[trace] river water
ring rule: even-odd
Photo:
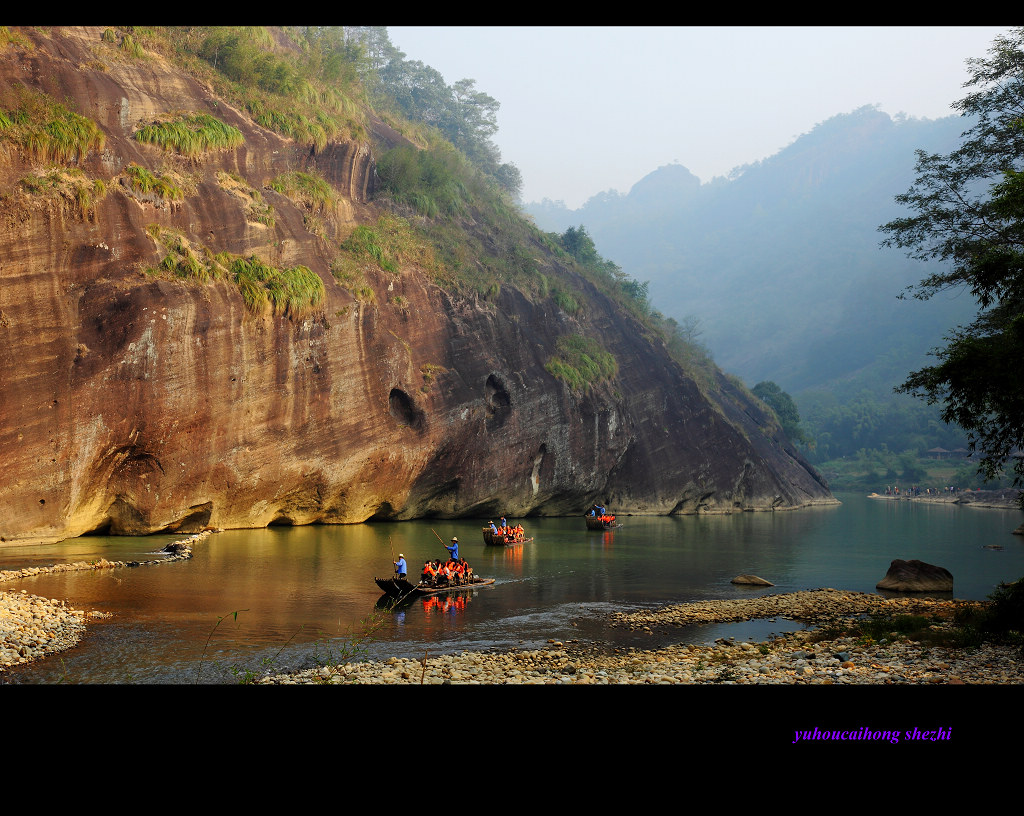
[[[872,500],[854,494],[837,494],[842,505],[776,513],[745,513],[727,516],[620,517],[621,527],[606,533],[586,531],[582,517],[520,519],[533,541],[507,548],[485,546],[480,532],[483,520],[442,520],[336,526],[279,527],[214,534],[198,545],[191,560],[150,566],[46,575],[3,584],[2,589],[67,600],[74,608],[111,613],[111,618],[91,623],[79,647],[1,675],[4,683],[190,684],[235,683],[267,669],[286,672],[348,657],[415,657],[453,651],[540,647],[552,639],[600,640],[616,646],[661,646],[648,635],[613,629],[605,623],[610,612],[694,600],[743,597],[824,587],[872,592],[894,558],[918,559],[948,568],[954,576],[954,598],[983,599],[1001,582],[1024,577],[1024,539],[1011,533],[1024,519],[1020,511]],[[395,611],[381,611],[374,577],[391,575],[397,552],[405,553],[413,578],[425,560],[446,555],[439,540],[455,536],[478,575],[497,579],[494,585],[447,598],[420,599]],[[0,569],[95,559],[146,560],[175,536],[85,537],[49,546],[0,547]],[[757,640],[801,625],[781,620],[683,628],[672,636],[676,642],[710,642],[719,637]],[[733,576],[753,572],[776,584],[771,589],[731,585]]]

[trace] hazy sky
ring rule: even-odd
[[[391,42],[411,60],[419,60],[441,72],[449,85],[465,77],[500,103],[496,141],[504,161],[516,163],[524,178],[523,201],[558,200],[575,209],[596,193],[611,189],[625,193],[644,176],[665,164],[681,163],[704,182],[774,154],[822,121],[865,105],[878,105],[885,113],[932,119],[954,114],[949,104],[965,95],[966,58],[984,57],[996,34],[1008,32],[1011,26],[883,27],[388,27]]]

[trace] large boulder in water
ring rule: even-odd
[[[953,592],[953,575],[944,568],[916,560],[905,561],[900,559],[895,559],[891,563],[886,576],[876,584],[876,589],[905,592]]]
[[[774,586],[774,584],[758,576],[749,574],[743,574],[732,579],[731,583],[736,584],[763,586]]]

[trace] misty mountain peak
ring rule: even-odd
[[[695,194],[701,185],[700,179],[681,164],[669,164],[661,167],[645,176],[632,187],[628,195],[631,202],[647,203],[669,198],[677,201],[681,198],[688,198]]]

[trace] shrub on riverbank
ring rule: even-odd
[[[958,612],[955,621],[959,628],[978,632],[981,637],[1006,640],[1024,645],[1024,578],[1010,583],[1002,583],[989,597],[991,604],[965,606]]]
[[[910,640],[923,641],[935,639],[935,631],[931,627],[941,622],[941,618],[937,616],[911,615],[912,614],[887,615],[870,615],[855,621],[823,626],[819,631],[822,640],[832,640],[842,637],[856,637],[865,645],[894,640],[903,637]]]

